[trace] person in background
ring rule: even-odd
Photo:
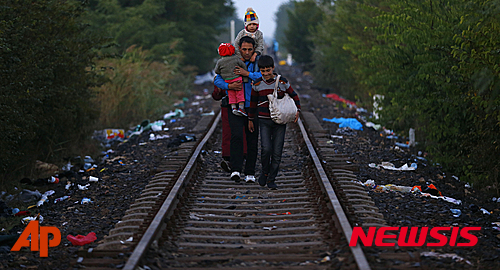
[[[233,114],[228,114],[228,122],[231,130],[230,149],[230,159],[231,179],[236,182],[239,182],[241,178],[241,172],[243,168],[244,154],[243,156],[244,146],[244,138],[246,137],[247,154],[244,173],[246,182],[255,182],[255,167],[257,158],[258,144],[258,132],[248,131],[248,117],[240,117]],[[245,110],[250,106],[250,96],[252,89],[251,81],[256,80],[261,77],[257,64],[250,61],[256,46],[255,41],[250,37],[242,37],[239,42],[238,47],[244,62],[247,68],[247,70],[237,66],[234,70],[235,75],[245,76],[250,79],[247,83],[237,82],[229,83],[225,82],[221,75],[217,75],[214,79],[214,85],[219,88],[225,90],[229,89],[234,90],[241,89],[243,84],[245,99]],[[258,118],[251,121],[257,126],[258,124]]]
[[[228,173],[231,173],[230,164],[230,148],[231,132],[228,119],[228,114],[231,114],[231,110],[226,93],[226,91],[221,89],[214,85],[214,89],[212,93],[212,98],[217,101],[221,101],[221,111],[222,133],[222,140],[221,144],[222,152],[222,160],[220,165],[223,170]],[[241,133],[243,133],[243,144],[244,148],[243,153],[245,157],[247,153],[245,133],[245,128],[241,128]]]
[[[268,55],[262,55],[258,61],[258,64],[262,77],[254,82],[252,89],[250,107],[248,111],[248,128],[251,132],[256,130],[254,119],[259,118],[261,141],[261,155],[262,171],[258,181],[261,186],[266,186],[271,189],[277,189],[277,185],[275,181],[279,170],[279,166],[281,161],[286,129],[286,124],[278,124],[273,121],[270,116],[268,95],[273,94],[277,77],[274,71],[274,61],[272,57]],[[285,78],[280,77],[277,90],[278,98],[283,98],[285,91],[294,100],[297,110],[294,122],[297,122],[300,110],[300,101],[298,96]]]
[[[259,25],[259,20],[254,10],[250,6],[245,13],[244,22],[245,28],[240,31],[235,39],[233,44],[236,48],[240,41],[242,37],[247,36],[253,38],[256,44],[254,52],[249,60],[254,63],[258,55],[262,55],[264,50],[264,42],[263,33],[258,29]],[[237,47],[236,54],[240,56],[241,54]]]

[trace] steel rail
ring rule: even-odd
[[[343,210],[342,206],[323,168],[320,160],[317,155],[315,150],[309,138],[306,130],[303,124],[301,119],[299,119],[298,124],[300,128],[305,142],[307,146],[314,163],[317,170],[320,181],[323,185],[328,196],[331,204],[339,222],[339,223],[348,243],[348,245],[352,235],[352,228],[348,220],[346,215]],[[352,252],[358,267],[361,270],[369,270],[370,267],[365,256],[363,251],[360,246],[350,246],[351,252]]]
[[[133,270],[137,267],[145,252],[151,243],[156,237],[164,219],[171,210],[176,198],[182,189],[183,186],[187,179],[189,174],[200,154],[202,149],[215,130],[216,127],[221,118],[221,113],[220,110],[210,129],[206,134],[202,141],[198,145],[196,149],[186,165],[172,189],[146,231],[137,245],[134,250],[123,269],[126,270]]]

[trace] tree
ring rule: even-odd
[[[373,18],[380,13],[376,7],[380,6],[382,1],[378,0],[350,1],[348,0],[336,0],[335,4],[329,3],[324,3],[322,7],[325,11],[324,20],[317,26],[313,36],[314,48],[313,52],[314,66],[313,75],[314,73],[316,83],[322,87],[332,89],[337,93],[354,100],[367,102],[374,89],[366,87],[363,83],[367,81],[364,78],[370,77],[374,70],[370,67],[369,62],[363,57],[375,46],[381,42],[376,39],[376,35],[364,30],[369,26],[374,26]]]
[[[288,29],[288,25],[289,21],[288,13],[294,9],[294,5],[295,3],[294,1],[290,1],[281,4],[275,14],[276,28],[274,33],[274,39],[280,44],[285,44],[286,37],[285,36],[285,30]],[[287,54],[288,52],[284,46],[280,46],[279,48],[279,52],[283,55]]]
[[[108,35],[113,37],[118,46],[107,51],[119,53],[124,52],[126,48],[136,45],[150,51],[155,59],[161,60],[163,56],[175,53],[182,55],[184,64],[198,67],[200,72],[211,70],[214,64],[213,59],[217,57],[218,42],[217,37],[221,32],[221,26],[224,21],[234,13],[233,1],[227,0],[151,0],[133,1],[103,0],[92,5],[88,20],[94,29],[99,29]]]
[[[95,54],[94,49],[104,43],[103,39],[89,31],[80,19],[84,10],[80,2],[53,0],[25,1],[4,0],[0,9],[0,75],[0,132],[2,136],[0,143],[0,174],[10,177],[23,167],[38,158],[46,160],[64,152],[68,144],[77,142],[84,138],[97,113],[88,101],[93,95],[89,87],[94,84],[93,73],[85,69],[91,66]]]
[[[314,29],[321,21],[323,17],[323,13],[315,0],[306,0],[302,2],[293,1],[294,10],[287,10],[288,16],[288,26],[284,32],[286,37],[284,45],[296,61],[303,64],[310,64],[312,60],[312,47],[313,49],[312,33]]]
[[[500,27],[499,2],[488,0],[462,1],[425,1],[371,0],[357,1],[337,0],[315,34],[315,75],[328,75],[336,85],[346,91],[353,86],[362,98],[378,93],[385,96],[381,114],[383,124],[396,131],[406,133],[411,126],[417,129],[420,140],[434,160],[465,179],[488,185],[498,185],[498,180],[500,148],[498,144],[498,135],[500,131],[500,54]]]

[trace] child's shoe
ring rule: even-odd
[[[245,111],[243,109],[239,108],[236,112],[237,115],[247,117],[247,115]],[[234,114],[234,111],[233,112]]]
[[[238,109],[233,108],[232,111],[233,114],[237,116],[240,116],[240,113],[239,115]]]

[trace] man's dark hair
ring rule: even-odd
[[[242,37],[239,41],[239,42],[238,46],[241,47],[244,42],[246,43],[250,43],[255,49],[256,44],[254,39],[248,36],[246,36]]]
[[[258,67],[261,69],[270,67],[274,67],[274,61],[272,57],[268,55],[262,55],[258,61]]]

